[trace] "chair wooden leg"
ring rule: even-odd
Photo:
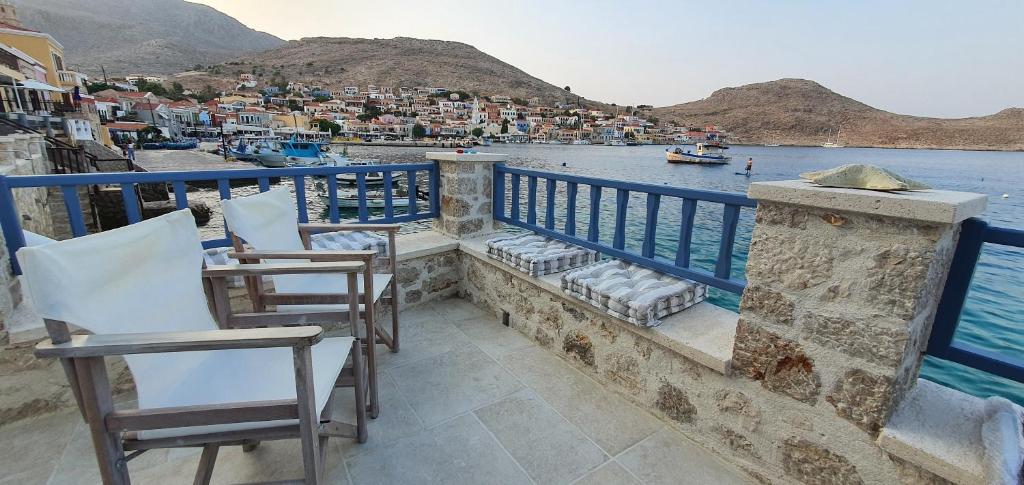
[[[377,367],[376,356],[376,334],[375,330],[373,304],[368,302],[366,305],[368,310],[364,312],[366,321],[367,341],[367,360],[366,364],[368,376],[367,381],[369,392],[368,414],[371,419],[376,419],[379,413]]]
[[[357,434],[357,441],[364,444],[367,440],[368,434],[367,426],[366,385],[365,379],[366,371],[363,355],[363,344],[357,340],[353,342],[352,348],[356,414]]]
[[[390,284],[391,288],[391,301],[392,323],[392,330],[391,335],[392,341],[391,352],[395,353],[399,352],[399,321],[398,298],[397,283],[394,278],[393,278]]]
[[[81,389],[83,407],[86,415],[102,481],[106,485],[129,485],[130,483],[125,456],[119,433],[108,431],[105,422],[106,416],[114,410],[110,385],[102,356],[77,359],[74,366]]]
[[[298,407],[300,438],[306,484],[317,485],[323,483],[323,467],[320,459],[319,440],[319,419],[316,413],[311,351],[311,346],[297,346],[293,350],[296,390],[296,395]]]
[[[215,464],[219,449],[218,445],[209,444],[204,446],[200,459],[196,474],[193,483],[195,485],[209,485],[214,469]]]

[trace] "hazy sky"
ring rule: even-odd
[[[403,36],[465,42],[557,86],[570,85],[574,92],[599,101],[660,106],[704,98],[717,88],[791,77],[813,79],[833,90],[879,108],[905,114],[947,117],[988,115],[1010,106],[1024,107],[1024,0],[988,1],[759,1],[523,0],[505,1],[191,0],[212,6],[252,27],[288,40],[312,36],[387,38]]]

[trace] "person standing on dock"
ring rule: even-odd
[[[128,159],[132,162],[136,161],[135,160],[135,149],[133,144],[131,143],[127,143],[126,146],[126,155]]]
[[[753,161],[751,156],[747,161],[746,164],[745,170],[746,174],[746,176],[750,176],[752,173]]]

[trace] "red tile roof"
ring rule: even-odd
[[[39,31],[34,30],[19,26],[14,25],[4,22],[0,22],[0,28],[30,32],[39,33]]]

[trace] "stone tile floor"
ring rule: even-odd
[[[327,479],[331,484],[571,484],[709,484],[751,483],[748,476],[669,428],[666,423],[637,407],[514,330],[502,326],[498,319],[462,299],[450,299],[409,310],[402,315],[402,349],[399,354],[381,353],[381,417],[370,422],[368,443],[361,445],[345,439],[331,439],[327,454]],[[99,482],[88,432],[76,412],[62,412],[0,428],[0,484],[90,484]],[[265,442],[254,452],[243,454],[238,446],[222,449],[213,475],[215,484],[289,479],[301,476],[298,440]],[[190,484],[200,455],[197,449],[151,450],[128,463],[133,483]],[[336,391],[335,416],[351,422],[352,394],[344,389]]]

